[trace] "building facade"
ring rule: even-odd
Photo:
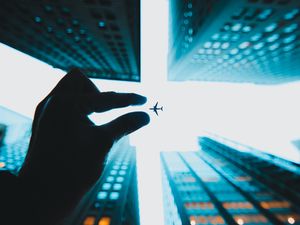
[[[69,1],[65,0],[45,1],[23,0],[13,0],[11,1],[2,1],[0,9],[0,42],[10,46],[42,61],[54,67],[67,71],[74,67],[79,68],[87,75],[92,78],[96,78],[131,81],[140,81],[140,0],[83,0]]]
[[[28,149],[29,141],[31,133],[31,125],[32,121],[31,119],[17,113],[1,106],[0,107],[0,166],[0,170],[7,170],[15,174],[17,174],[23,163]]]
[[[163,172],[163,179],[165,219],[165,225],[229,224],[233,225],[276,224],[281,225],[296,224],[300,224],[300,203],[299,199],[300,187],[300,169],[299,165],[262,153],[258,154],[246,151],[242,152],[209,138],[199,138],[200,150],[196,152],[162,152],[161,157]]]
[[[190,80],[232,82],[245,82],[259,84],[276,84],[300,80],[300,70],[298,63],[300,42],[299,37],[300,5],[298,0],[233,0],[175,0],[170,2],[169,66],[168,79],[174,81]]]
[[[71,216],[64,221],[61,225],[139,225],[139,216],[138,195],[137,182],[136,157],[135,148],[129,145],[129,138],[124,138],[117,142],[113,147],[108,156],[106,164],[100,179],[95,186],[82,200]]]

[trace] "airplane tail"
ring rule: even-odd
[[[161,107],[161,111],[163,111],[163,107]]]

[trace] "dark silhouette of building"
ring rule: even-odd
[[[137,182],[136,159],[135,148],[129,145],[129,138],[124,138],[115,144],[113,148],[110,152],[103,172],[101,177],[95,186],[82,200],[73,214],[62,223],[64,225],[139,225],[139,216],[138,197]]]
[[[162,152],[161,157],[163,172],[163,179],[165,219],[165,225],[171,225],[228,224],[235,225],[260,224],[278,224],[276,225],[300,224],[300,203],[299,199],[300,195],[300,165],[257,151],[249,151],[244,147],[243,151],[239,151],[234,148],[216,141],[210,138],[203,137],[199,139],[200,150],[196,152]]]
[[[9,1],[2,1],[0,9],[0,42],[10,46],[30,55],[55,67],[67,71],[74,67],[80,68],[85,74],[92,78],[97,78],[132,81],[140,81],[140,0],[124,0],[120,1],[106,0],[82,0],[69,1],[65,0],[45,1],[23,0],[13,0]]]
[[[259,84],[275,84],[293,81],[300,79],[300,68],[298,64],[300,42],[299,37],[300,6],[298,0],[206,0],[175,0],[170,2],[169,75],[168,79],[174,81],[191,80],[236,82],[247,82]]]

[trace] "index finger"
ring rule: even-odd
[[[147,100],[147,98],[141,95],[140,95],[133,93],[126,93],[106,92],[100,92],[95,94],[81,95],[79,100],[78,98],[80,106],[84,113],[101,112],[107,111],[116,108],[120,108],[129,106],[134,105],[140,105],[144,104]]]

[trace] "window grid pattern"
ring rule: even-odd
[[[67,71],[74,67],[79,68],[92,78],[114,79],[118,80],[135,81],[140,81],[140,30],[139,21],[140,17],[139,0],[130,0],[119,3],[111,0],[103,1],[85,1],[73,3],[69,1],[51,2],[39,3],[30,0],[22,1],[14,1],[6,1],[1,4],[0,15],[2,22],[0,26],[0,41],[28,54],[53,66]]]

